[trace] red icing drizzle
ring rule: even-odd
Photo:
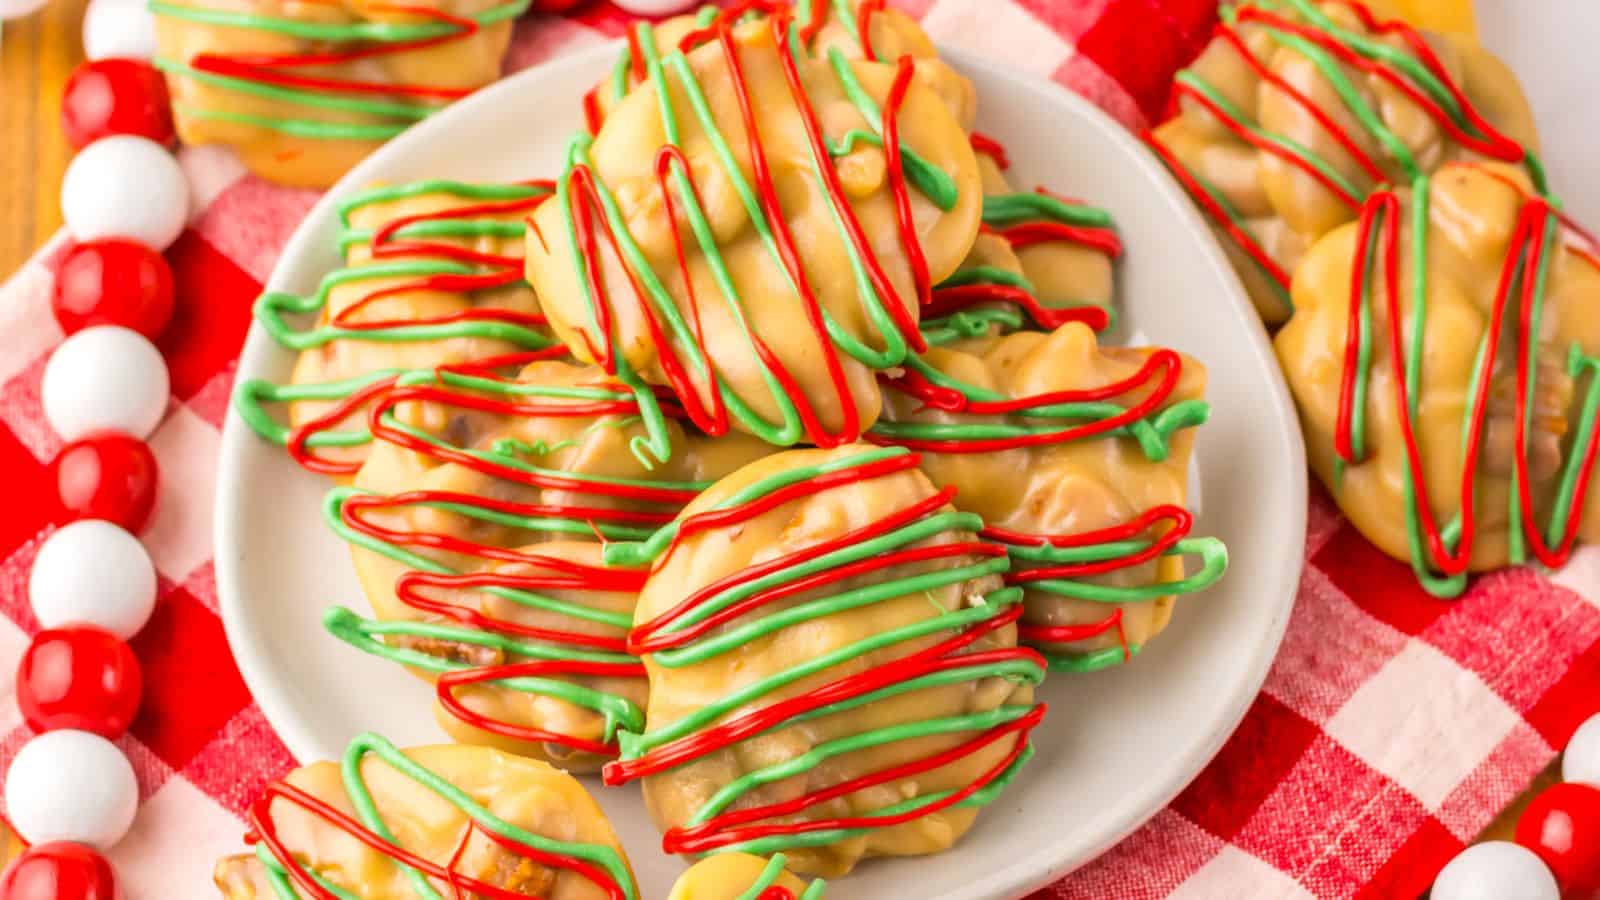
[[[642,570],[592,565],[533,552],[499,547],[440,532],[390,528],[372,520],[371,513],[447,504],[518,517],[562,519],[599,524],[623,524],[648,527],[664,525],[695,492],[686,489],[589,481],[557,472],[530,472],[468,454],[456,447],[424,441],[385,422],[384,415],[403,402],[427,401],[465,410],[516,417],[552,416],[575,417],[637,414],[635,400],[504,399],[436,385],[415,385],[396,388],[386,386],[368,416],[374,436],[441,462],[452,462],[501,479],[548,490],[579,491],[585,496],[657,506],[648,510],[570,504],[524,503],[445,490],[417,490],[394,495],[358,494],[348,497],[340,508],[341,520],[355,532],[391,546],[425,549],[502,563],[532,565],[536,572],[487,571],[447,574],[408,570],[395,581],[396,598],[414,610],[487,632],[615,653],[627,653],[625,638],[538,628],[490,616],[428,596],[431,590],[500,588],[530,591],[550,590],[638,592],[647,574]],[[583,752],[614,756],[615,745],[523,726],[487,717],[468,708],[454,694],[458,687],[524,676],[578,676],[645,677],[642,664],[569,660],[543,660],[481,667],[441,674],[435,688],[443,709],[472,726],[511,738],[564,745]]]
[[[447,102],[470,94],[473,88],[450,88],[433,85],[397,84],[380,81],[304,75],[285,70],[316,70],[436,47],[472,38],[482,27],[471,18],[452,15],[436,7],[388,3],[374,3],[369,6],[370,11],[412,16],[453,26],[456,30],[430,37],[408,41],[376,42],[358,46],[353,49],[292,54],[199,54],[190,63],[196,70],[227,77],[243,79],[276,86],[351,95],[395,95]],[[343,6],[335,0],[303,0],[309,4],[334,7]]]
[[[644,678],[646,673],[642,664],[596,662],[576,660],[541,660],[497,666],[487,666],[441,674],[436,685],[436,696],[442,708],[458,719],[478,729],[516,740],[560,745],[598,756],[614,756],[617,751],[615,744],[527,726],[517,725],[477,713],[460,702],[453,690],[458,687],[510,678],[549,676],[561,677],[584,676],[623,678]]]
[[[983,283],[937,286],[924,309],[923,318],[929,319],[949,314],[981,304],[999,302],[1015,304],[1041,329],[1053,330],[1069,322],[1081,322],[1098,332],[1110,327],[1110,311],[1094,305],[1046,307],[1027,291],[1011,285]],[[1000,236],[1016,251],[1041,243],[1061,242],[1080,245],[1094,249],[1114,260],[1123,254],[1123,246],[1115,229],[1041,220],[1020,223],[997,229],[987,224],[980,225],[980,232]],[[1009,169],[1010,161],[1003,144],[987,134],[974,130],[969,136],[969,143],[975,152],[992,158],[1001,170]],[[1075,202],[1039,186],[1036,192],[1067,203]]]
[[[1175,351],[1165,348],[1153,350],[1133,375],[1095,388],[1058,391],[997,401],[977,401],[955,389],[936,385],[914,370],[908,370],[896,379],[880,375],[880,382],[887,387],[921,400],[925,407],[953,413],[984,415],[1010,414],[1066,403],[1107,401],[1145,386],[1154,377],[1160,378],[1144,399],[1112,416],[1055,431],[1027,434],[1005,438],[971,439],[926,439],[868,433],[867,439],[880,444],[892,444],[930,452],[973,453],[1064,443],[1099,436],[1145,418],[1157,410],[1168,398],[1176,387],[1181,373],[1182,359]]]
[[[1186,166],[1148,130],[1141,135],[1147,145],[1158,155],[1196,203],[1200,205],[1215,226],[1221,228],[1252,261],[1285,290],[1290,286],[1290,274],[1243,228],[1238,225],[1229,213]]]
[[[994,138],[980,131],[973,130],[970,135],[970,143],[975,152],[990,156],[1001,170],[1009,169],[1010,161],[1003,144]]]
[[[1171,523],[1146,548],[1112,559],[1015,569],[1005,575],[1006,583],[1026,587],[1031,582],[1050,579],[1087,577],[1133,567],[1155,560],[1189,534],[1194,522],[1192,513],[1180,506],[1165,504],[1151,508],[1130,521],[1115,526],[1068,535],[1044,535],[989,526],[981,532],[984,538],[1006,544],[1063,548],[1081,547],[1134,538],[1164,523]],[[1116,628],[1126,661],[1132,655],[1123,627],[1123,609],[1117,606],[1105,619],[1092,623],[1054,626],[1019,624],[1019,636],[1024,640],[1039,643],[1065,643],[1090,639]]]
[[[1513,163],[1523,160],[1526,154],[1522,146],[1496,129],[1476,109],[1445,68],[1426,41],[1415,29],[1398,20],[1381,23],[1361,3],[1348,3],[1368,30],[1383,34],[1399,34],[1414,54],[1446,88],[1470,124],[1481,133],[1482,137],[1467,132],[1433,99],[1397,71],[1365,56],[1325,32],[1256,7],[1242,7],[1239,11],[1240,22],[1259,21],[1317,43],[1351,67],[1379,77],[1403,93],[1424,111],[1462,146],[1487,157]]]
[[[331,475],[354,475],[364,462],[360,459],[344,461],[317,456],[307,442],[313,435],[346,421],[371,400],[382,395],[392,387],[397,379],[390,377],[377,380],[339,400],[323,413],[292,429],[286,443],[287,452],[301,466],[311,471]],[[468,374],[488,373],[500,368],[524,365],[535,360],[560,358],[566,355],[566,348],[560,345],[543,350],[522,352],[438,367],[435,371]]]
[[[580,476],[548,471],[534,472],[474,456],[452,446],[425,441],[392,426],[384,418],[384,414],[399,404],[408,401],[428,401],[495,415],[577,417],[611,415],[635,415],[639,411],[636,402],[630,399],[582,401],[554,400],[504,400],[436,385],[414,385],[389,390],[369,412],[369,424],[374,437],[440,461],[453,463],[515,483],[547,490],[573,491],[637,502],[682,505],[697,495],[693,490],[635,484],[611,484],[587,480]],[[668,412],[682,412],[669,407]]]
[[[945,751],[865,775],[785,801],[723,813],[695,826],[669,830],[663,839],[663,851],[670,853],[697,853],[765,837],[854,828],[884,828],[909,822],[957,805],[999,778],[1027,749],[1027,734],[1041,721],[1047,707],[1041,703],[1020,718],[989,729],[967,741]],[[765,819],[796,814],[819,804],[898,779],[919,775],[957,762],[1010,735],[1017,735],[1012,747],[1003,758],[973,781],[937,801],[892,815],[849,816],[790,823],[755,824]],[[904,678],[918,677],[932,668],[904,670]],[[965,659],[971,661],[988,655],[974,653]],[[1020,648],[1015,651],[1016,657],[1032,652]]]
[[[553,195],[554,183],[548,179],[525,182],[529,187],[543,187],[546,191],[526,198],[461,206],[396,218],[375,231],[370,242],[370,252],[373,259],[443,258],[487,267],[487,271],[474,274],[435,274],[408,280],[370,292],[331,318],[330,325],[351,330],[377,330],[403,326],[443,324],[467,321],[497,321],[537,327],[547,324],[544,316],[501,309],[473,309],[442,317],[399,320],[356,321],[352,318],[368,305],[382,298],[414,291],[436,291],[458,293],[497,288],[517,283],[523,279],[521,257],[486,253],[447,242],[395,238],[403,228],[417,223],[513,213],[529,213]]]

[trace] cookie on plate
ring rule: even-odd
[[[1228,563],[1225,547],[1213,538],[1194,535],[1187,488],[1197,427],[1207,418],[1205,367],[1193,358],[1166,348],[1103,347],[1085,324],[1071,322],[1050,333],[1029,331],[960,341],[913,359],[903,376],[885,381],[885,416],[868,436],[871,441],[910,448],[923,455],[923,469],[937,486],[952,491],[955,507],[982,517],[984,537],[1005,546],[1013,561],[1005,580],[1026,592],[1020,639],[1040,649],[1057,669],[1084,671],[1126,662],[1167,626],[1176,597],[1201,590],[1220,578]],[[1197,560],[1193,572],[1186,575],[1185,561]]]
[[[435,685],[438,721],[456,740],[494,745],[578,771],[592,771],[614,755],[617,728],[641,724],[646,686],[642,668],[624,645],[644,569],[609,565],[601,558],[601,542],[643,538],[662,525],[713,480],[769,452],[771,447],[743,434],[712,441],[666,422],[679,452],[668,465],[653,463],[634,449],[647,435],[633,396],[594,367],[538,360],[512,379],[448,372],[408,376],[376,399],[371,421],[378,440],[351,487],[334,490],[324,510],[330,527],[350,543],[358,575],[376,618],[369,620],[341,607],[329,612],[325,623],[336,636],[357,648],[402,664]]]
[[[903,449],[852,444],[830,450],[790,450],[747,465],[708,488],[669,525],[644,542],[607,547],[610,562],[651,565],[628,642],[644,658],[651,689],[644,731],[621,734],[621,758],[604,769],[610,784],[639,779],[668,853],[785,853],[792,872],[830,877],[845,874],[865,857],[931,854],[950,848],[1032,755],[1027,735],[1045,712],[1032,693],[1046,671],[1043,658],[1015,643],[1021,591],[1002,583],[1008,564],[1003,548],[978,540],[979,517],[957,511],[917,467],[920,457]]]
[[[341,760],[304,765],[269,785],[247,814],[254,853],[226,857],[216,865],[215,881],[226,900],[266,900],[283,896],[352,897],[374,900],[463,895],[540,898],[544,900],[638,900],[638,891],[624,851],[603,812],[575,778],[544,763],[482,747],[447,745],[401,750],[382,737],[366,733],[352,741]]]

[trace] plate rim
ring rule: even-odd
[[[1105,142],[1146,172],[1166,209],[1185,227],[1205,235],[1201,248],[1206,265],[1227,290],[1211,302],[1226,302],[1248,322],[1249,351],[1267,360],[1271,403],[1267,413],[1287,437],[1291,521],[1300,540],[1254,573],[1283,597],[1268,624],[1267,639],[1253,649],[1245,678],[1237,683],[1205,740],[1196,743],[1157,785],[1144,791],[1151,801],[1131,807],[1081,858],[1065,858],[1047,848],[1013,860],[976,888],[949,895],[949,900],[991,900],[1019,896],[1047,885],[1095,859],[1159,814],[1213,760],[1259,695],[1286,633],[1304,564],[1303,546],[1309,515],[1309,483],[1299,419],[1266,332],[1222,248],[1179,184],[1129,129],[1087,99],[1057,83],[1018,72],[966,50],[939,43],[940,55],[960,71],[975,71],[1074,108]],[[243,680],[268,723],[299,764],[310,762],[302,753],[317,742],[302,730],[303,722],[264,656],[261,643],[252,641],[244,618],[248,592],[240,582],[241,555],[230,549],[243,546],[243,444],[259,439],[234,409],[231,391],[220,443],[212,534],[218,608],[227,642]],[[449,106],[381,146],[344,175],[307,212],[281,250],[262,291],[282,290],[290,280],[287,262],[301,257],[321,239],[314,224],[346,197],[372,181],[372,172],[385,168],[391,158],[407,156],[410,146],[449,129],[455,120],[475,116],[478,109],[491,107],[500,96],[527,89],[525,84],[571,68],[584,68],[616,53],[622,41],[610,40],[552,58],[506,77]],[[261,369],[273,353],[284,352],[253,318],[237,363],[236,379]]]

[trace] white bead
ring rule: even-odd
[[[154,565],[141,543],[122,528],[103,520],[83,520],[66,525],[50,535],[39,549],[29,578],[29,603],[43,628],[55,628],[73,624],[97,625],[127,641],[147,623],[156,601],[157,581]]]
[[[49,0],[0,0],[0,20],[17,19],[31,14],[44,6]]]
[[[1600,787],[1600,714],[1596,714],[1583,723],[1573,735],[1564,752],[1562,762],[1562,777],[1565,781],[1582,783]]]
[[[651,16],[664,16],[686,11],[696,6],[699,0],[614,0],[614,4],[623,10],[636,15]]]
[[[153,344],[141,334],[122,326],[95,326],[73,334],[56,348],[46,365],[41,387],[41,400],[46,419],[63,440],[72,441],[99,431],[120,431],[143,441],[159,426],[169,400],[170,381],[165,361]]]
[[[188,185],[178,161],[164,147],[146,138],[126,134],[102,138],[82,150],[70,163],[61,186],[61,210],[68,230],[79,242],[111,238],[126,238],[163,252],[179,238],[188,218]]]
[[[155,56],[157,47],[154,15],[149,11],[146,0],[90,0],[85,13],[82,35],[86,58],[96,60],[113,57],[149,60]]]
[[[138,788],[132,766],[117,746],[96,734],[69,729],[43,733],[24,745],[13,760],[6,776],[5,797],[9,816],[17,831],[31,844],[55,841],[74,841],[106,851],[128,832],[138,808]]]
[[[1490,841],[1467,847],[1439,872],[1430,895],[1431,900],[1560,900],[1560,892],[1554,876],[1542,860],[1530,850],[1509,841]]]

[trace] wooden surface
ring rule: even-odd
[[[80,29],[85,0],[51,0],[44,9],[28,17],[0,24],[0,147],[0,279],[10,274],[60,227],[59,184],[71,153],[59,126],[59,101],[67,78],[82,58]]]
[[[61,225],[58,203],[59,182],[72,153],[59,128],[59,101],[67,76],[82,59],[80,28],[85,0],[51,0],[44,10],[24,19],[4,24],[0,37],[0,166],[0,279],[12,272]],[[1388,7],[1419,16],[1437,27],[1470,31],[1472,18],[1465,0],[1387,0]],[[1484,839],[1510,839],[1517,815],[1536,791],[1556,780],[1554,765],[1485,832]]]

